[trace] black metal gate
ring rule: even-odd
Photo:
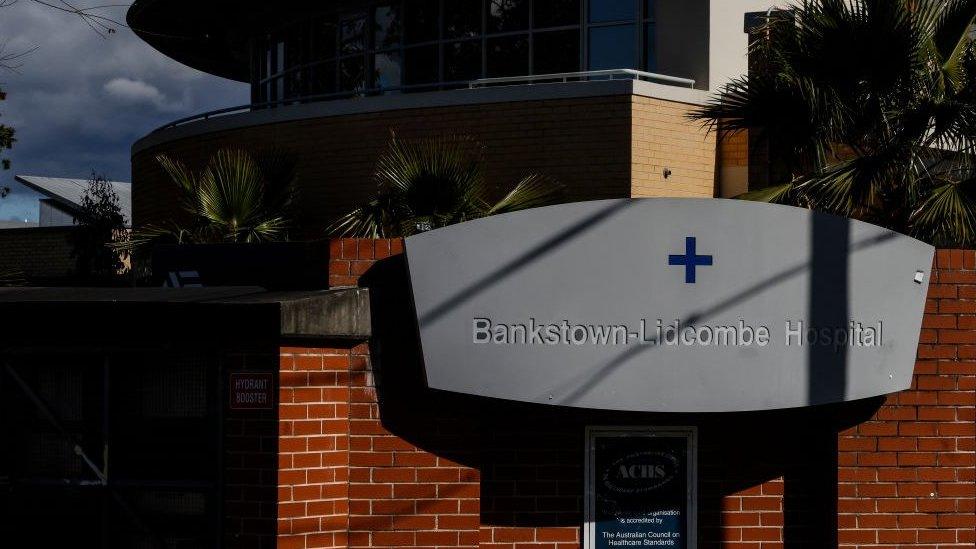
[[[221,405],[218,355],[204,351],[171,353],[152,349],[134,352],[85,352],[0,354],[0,540],[27,539],[34,548],[59,546],[117,548],[216,548],[221,546]]]

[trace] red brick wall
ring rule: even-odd
[[[330,287],[351,286],[357,286],[360,277],[377,261],[403,252],[403,239],[335,239],[330,241],[330,263],[329,267]]]
[[[338,344],[332,349],[282,348],[280,418],[279,547],[475,547],[517,549],[567,549],[580,547],[584,426],[604,424],[695,425],[699,426],[699,547],[743,549],[850,547],[939,549],[973,547],[976,503],[974,428],[976,366],[976,252],[939,251],[912,389],[886,398],[812,409],[757,413],[686,416],[585,411],[488,400],[425,390],[408,310],[394,302],[388,310],[373,310],[377,324],[371,348]],[[403,271],[382,268],[395,260],[375,261],[400,252],[400,242],[344,240],[333,244],[333,265],[349,266],[347,271],[333,271],[335,284],[362,283],[389,297]]]
[[[346,547],[349,524],[349,500],[350,444],[349,429],[351,380],[362,375],[365,358],[365,348],[329,348],[282,347],[280,356],[279,397],[278,532],[278,549],[313,547]]]
[[[278,446],[277,411],[273,409],[232,410],[227,404],[223,418],[223,472],[224,480],[223,525],[225,545],[244,549],[273,549],[275,541],[273,534],[277,515],[276,500]],[[229,374],[236,372],[251,372],[274,373],[277,369],[278,356],[273,347],[263,352],[253,351],[228,353],[221,356],[221,377],[229,381]],[[221,392],[230,393],[229,385]]]
[[[939,250],[931,282],[912,390],[889,396],[883,408],[870,420],[843,432],[840,437],[840,533],[842,543],[851,546],[886,544],[919,547],[974,547],[974,516],[976,456],[974,449],[976,390],[976,251]]]

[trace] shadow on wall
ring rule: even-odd
[[[698,518],[701,548],[723,546],[723,528],[760,525],[746,522],[764,511],[764,526],[782,526],[785,546],[792,549],[836,546],[837,516],[837,436],[840,431],[866,420],[881,406],[883,398],[795,410],[742,413],[682,415],[598,411],[520,403],[448,393],[426,388],[416,319],[403,255],[379,261],[363,277],[360,284],[370,288],[374,325],[371,351],[383,426],[395,435],[428,452],[480,471],[481,526],[554,527],[579,528],[583,521],[584,428],[588,425],[696,425],[699,429],[699,497]],[[751,499],[743,509],[732,495],[773,496]],[[840,390],[834,381],[810,391]]]

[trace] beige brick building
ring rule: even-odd
[[[725,82],[746,72],[749,13],[762,14],[775,2],[755,0],[612,1],[608,0],[467,0],[460,2],[441,0],[340,0],[316,7],[289,1],[274,4],[246,2],[248,10],[201,6],[188,11],[158,0],[137,0],[127,14],[130,26],[153,47],[189,66],[251,85],[252,104],[183,120],[151,133],[133,145],[134,221],[137,226],[178,216],[173,188],[155,158],[164,153],[198,169],[216,149],[282,150],[297,158],[298,210],[296,214],[299,236],[316,237],[332,219],[358,205],[373,194],[375,163],[393,131],[404,137],[466,136],[483,144],[488,181],[502,194],[523,174],[540,173],[558,180],[566,189],[563,201],[626,197],[711,197],[736,195],[748,189],[747,136],[731,136],[719,145],[715,133],[686,117],[690,110],[705,103]]]
[[[669,196],[714,197],[719,191],[715,134],[685,118],[689,110],[706,99],[706,92],[632,80],[614,80],[459,90],[320,103],[238,114],[157,131],[133,146],[133,177],[137,190],[133,214],[136,225],[162,220],[172,215],[176,190],[155,158],[165,153],[198,169],[218,148],[275,149],[291,152],[297,160],[298,210],[295,215],[304,236],[314,237],[331,219],[365,201],[376,188],[372,176],[376,160],[394,131],[402,137],[469,136],[484,146],[486,177],[502,194],[523,175],[536,172],[557,179],[566,189],[563,200],[574,201],[608,198]]]

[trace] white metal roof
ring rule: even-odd
[[[84,179],[59,178],[27,175],[16,175],[15,180],[71,209],[78,210],[81,206],[82,200],[90,180]],[[132,185],[128,182],[109,181],[118,196],[122,212],[125,217],[126,225],[131,224]]]

